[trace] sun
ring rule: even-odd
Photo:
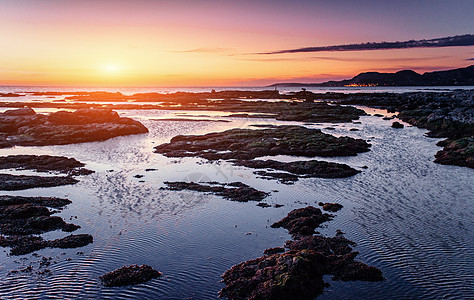
[[[101,67],[101,71],[105,74],[110,75],[116,75],[120,73],[121,68],[118,64],[114,64],[110,63],[109,64],[105,64]]]

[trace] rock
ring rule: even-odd
[[[261,202],[256,205],[256,206],[263,207],[261,208],[266,208],[271,207],[271,205],[267,203]]]
[[[83,168],[85,165],[73,158],[69,158],[60,156],[38,155],[11,155],[0,157],[0,169],[34,170],[38,172],[47,172],[54,171],[71,175],[87,175],[92,173],[95,171],[88,170]]]
[[[0,234],[10,236],[0,236],[0,246],[5,247],[11,247],[11,255],[20,255],[25,254],[48,247],[65,248],[72,248],[84,246],[92,242],[92,236],[86,234],[72,235],[59,239],[48,241],[38,236],[31,236],[31,234],[39,234],[59,229],[70,232],[80,228],[80,226],[67,223],[61,218],[57,216],[50,216],[54,213],[47,208],[50,207],[59,209],[72,202],[66,199],[46,197],[0,196]]]
[[[285,252],[285,249],[282,247],[272,247],[274,248],[269,248],[264,250],[264,254],[269,255],[271,255],[279,253]]]
[[[467,137],[454,140],[448,140],[444,141],[445,145],[443,150],[441,150],[436,153],[434,162],[445,165],[453,165],[474,168],[474,137]]]
[[[69,185],[74,184],[79,181],[69,176],[56,176],[52,177],[38,176],[14,175],[6,174],[0,174],[0,190],[5,190],[9,191],[16,190],[21,190],[40,187],[51,187],[65,185]]]
[[[323,133],[317,129],[310,129],[299,126],[276,126],[271,128],[255,130],[251,129],[233,129],[217,133],[212,133],[200,136],[177,136],[171,139],[170,143],[160,145],[155,147],[155,152],[160,153],[168,157],[202,157],[210,160],[227,159],[248,160],[263,156],[285,155],[310,157],[319,156],[327,157],[338,156],[354,156],[358,153],[369,151],[370,144],[362,140],[348,137],[336,137]]]
[[[340,178],[349,177],[359,173],[360,172],[344,164],[313,160],[305,161],[283,162],[272,160],[237,160],[233,164],[250,168],[261,169],[266,168],[288,172],[290,174],[284,173],[258,172],[257,175],[260,175],[272,178],[283,178],[290,181],[298,178],[297,175],[305,177],[334,178]]]
[[[0,113],[0,147],[26,146],[58,145],[106,140],[114,137],[133,134],[145,133],[149,131],[140,122],[127,118],[120,118],[116,112],[105,109],[79,109],[74,112],[60,111],[47,115],[37,114],[30,108],[24,108],[17,110],[11,110],[4,113]]]
[[[221,196],[227,199],[234,201],[242,202],[255,201],[261,201],[270,194],[255,189],[251,187],[240,182],[228,183],[224,183],[210,182],[206,183],[182,182],[163,182],[168,186],[166,189],[179,191],[184,190],[191,190],[201,192],[209,193]]]
[[[314,234],[314,229],[321,225],[323,223],[328,221],[332,219],[332,215],[322,213],[320,209],[312,206],[307,207],[293,210],[287,216],[281,220],[271,225],[272,228],[278,228],[282,227],[288,230],[291,235],[295,237],[301,236],[310,235]]]
[[[340,204],[336,203],[327,203],[319,202],[318,205],[322,207],[324,211],[336,212],[343,208],[344,207]]]
[[[396,121],[392,123],[391,127],[394,128],[404,128],[404,125]]]
[[[133,285],[147,282],[148,281],[160,277],[162,274],[151,267],[147,265],[140,265],[142,266],[134,265],[129,266],[125,266],[110,272],[99,277],[106,287],[115,287],[120,286]]]
[[[393,113],[399,110],[398,118],[412,125],[430,130],[427,136],[434,137],[446,137],[451,142],[461,139],[474,139],[474,90],[458,90],[447,92],[418,92],[399,94],[391,94],[387,93],[379,94],[357,94],[347,95],[343,98],[339,99],[338,103],[349,104],[354,104],[386,109]],[[461,166],[472,167],[472,160],[474,160],[474,151],[452,151],[449,149],[444,149],[436,155],[435,163],[450,164]]]
[[[259,258],[247,261],[234,266],[222,275],[223,282],[227,285],[219,292],[219,296],[232,300],[237,299],[313,299],[323,293],[324,288],[328,286],[323,279],[323,275],[333,275],[333,280],[352,280],[379,281],[384,279],[380,270],[376,268],[354,260],[358,253],[352,251],[353,242],[340,235],[332,238],[307,234],[305,229],[304,234],[297,234],[295,241],[287,241],[286,245],[290,250],[284,253],[284,248],[277,247],[265,250],[265,255]],[[299,223],[308,222],[308,218],[322,214],[319,209],[312,207],[292,210],[281,222],[290,232],[295,227],[287,226],[290,222]],[[302,222],[297,222],[298,218]]]

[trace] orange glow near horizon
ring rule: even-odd
[[[0,49],[0,85],[41,85],[154,86],[170,87],[183,86],[258,86],[281,82],[319,82],[351,78],[361,72],[371,71],[390,72],[406,69],[422,72],[469,66],[474,47],[449,47],[445,48],[344,52],[328,52],[268,55],[258,55],[253,53],[306,46],[325,45],[382,40],[381,36],[368,21],[357,21],[359,26],[365,26],[365,32],[357,36],[346,32],[353,24],[333,21],[321,13],[314,23],[315,16],[305,12],[303,8],[295,8],[298,14],[285,16],[286,12],[264,6],[255,8],[255,12],[246,12],[237,18],[231,12],[237,8],[235,3],[226,10],[206,4],[195,5],[192,9],[176,4],[158,4],[152,1],[138,1],[136,6],[121,0],[115,7],[106,1],[87,1],[73,9],[67,2],[47,0],[42,8],[37,2],[18,0],[12,2],[0,12],[0,34],[3,43]],[[393,40],[403,40],[402,33],[387,27],[386,33],[391,35]],[[285,25],[279,20],[284,16],[289,20]],[[28,9],[17,3],[29,3]]]

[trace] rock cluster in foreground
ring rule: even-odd
[[[102,281],[106,287],[113,287],[131,285],[143,283],[148,281],[152,279],[160,277],[162,274],[151,267],[147,265],[132,265],[130,266],[125,266],[105,274],[99,277]]]
[[[58,145],[106,140],[114,137],[134,134],[147,133],[148,129],[139,122],[129,118],[120,117],[117,113],[111,110],[99,109],[79,109],[73,112],[63,111],[54,112],[48,115],[38,114],[31,108],[21,108],[0,113],[0,148],[5,148],[15,146],[31,146]]]
[[[66,232],[71,232],[77,230],[80,226],[65,222],[61,217],[51,215],[56,212],[48,208],[60,209],[71,202],[66,199],[46,197],[0,196],[0,247],[11,247],[11,255],[20,255],[25,254],[48,247],[63,248],[72,248],[84,246],[93,242],[93,237],[87,234],[70,235],[63,238],[49,241],[45,240],[41,237],[35,235],[59,229]]]
[[[309,206],[309,207],[293,210],[282,220],[272,225],[272,227],[283,227],[288,229],[294,238],[294,240],[286,242],[285,246],[289,250],[281,254],[282,248],[272,248],[266,250],[267,255],[235,265],[223,274],[222,278],[226,286],[219,292],[219,296],[231,299],[295,299],[310,300],[323,293],[324,288],[329,285],[322,280],[324,275],[332,275],[333,279],[347,281],[352,280],[379,281],[384,280],[381,271],[376,268],[354,260],[358,253],[352,251],[353,242],[340,235],[331,238],[313,234],[315,228],[325,221],[329,220],[331,216],[323,213],[317,208]]]

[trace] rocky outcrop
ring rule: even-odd
[[[233,129],[222,132],[208,134],[200,136],[177,136],[171,139],[170,143],[160,145],[155,148],[155,152],[170,157],[200,157],[212,160],[225,159],[248,160],[258,157],[267,156],[285,155],[310,157],[319,156],[327,157],[336,156],[353,156],[359,153],[369,151],[370,144],[363,140],[346,137],[337,137],[323,133],[317,129],[310,129],[299,126],[274,126],[267,129],[254,130],[250,129]]]
[[[421,128],[425,128],[429,130],[427,134],[430,137],[444,137],[448,139],[437,144],[446,148],[437,153],[435,161],[437,163],[469,167],[473,169],[474,152],[473,147],[471,142],[474,138],[474,90],[458,90],[460,91],[444,92],[415,93],[395,94],[386,93],[378,94],[365,94],[337,95],[339,103],[364,105],[379,108],[384,108],[391,112],[399,111],[398,118],[408,123]]]
[[[292,211],[274,227],[282,226],[289,229],[295,240],[287,241],[285,245],[289,250],[281,254],[282,248],[272,248],[266,250],[267,255],[235,265],[222,275],[223,281],[226,285],[219,293],[219,297],[224,297],[232,300],[237,299],[270,299],[274,300],[293,299],[310,300],[323,293],[325,287],[330,286],[322,280],[325,275],[332,275],[332,279],[345,281],[352,280],[377,281],[383,280],[382,272],[376,268],[354,260],[358,253],[352,251],[352,247],[356,244],[339,235],[332,238],[319,235],[313,235],[315,226],[318,226],[327,219],[320,219],[323,215],[319,209],[312,207],[307,207]]]
[[[58,145],[96,141],[102,141],[119,136],[144,133],[149,131],[139,122],[129,118],[122,118],[114,111],[102,109],[79,109],[73,112],[59,111],[48,115],[38,114],[31,108],[23,108],[15,110],[9,110],[0,114],[0,148],[16,146],[31,146]]]

